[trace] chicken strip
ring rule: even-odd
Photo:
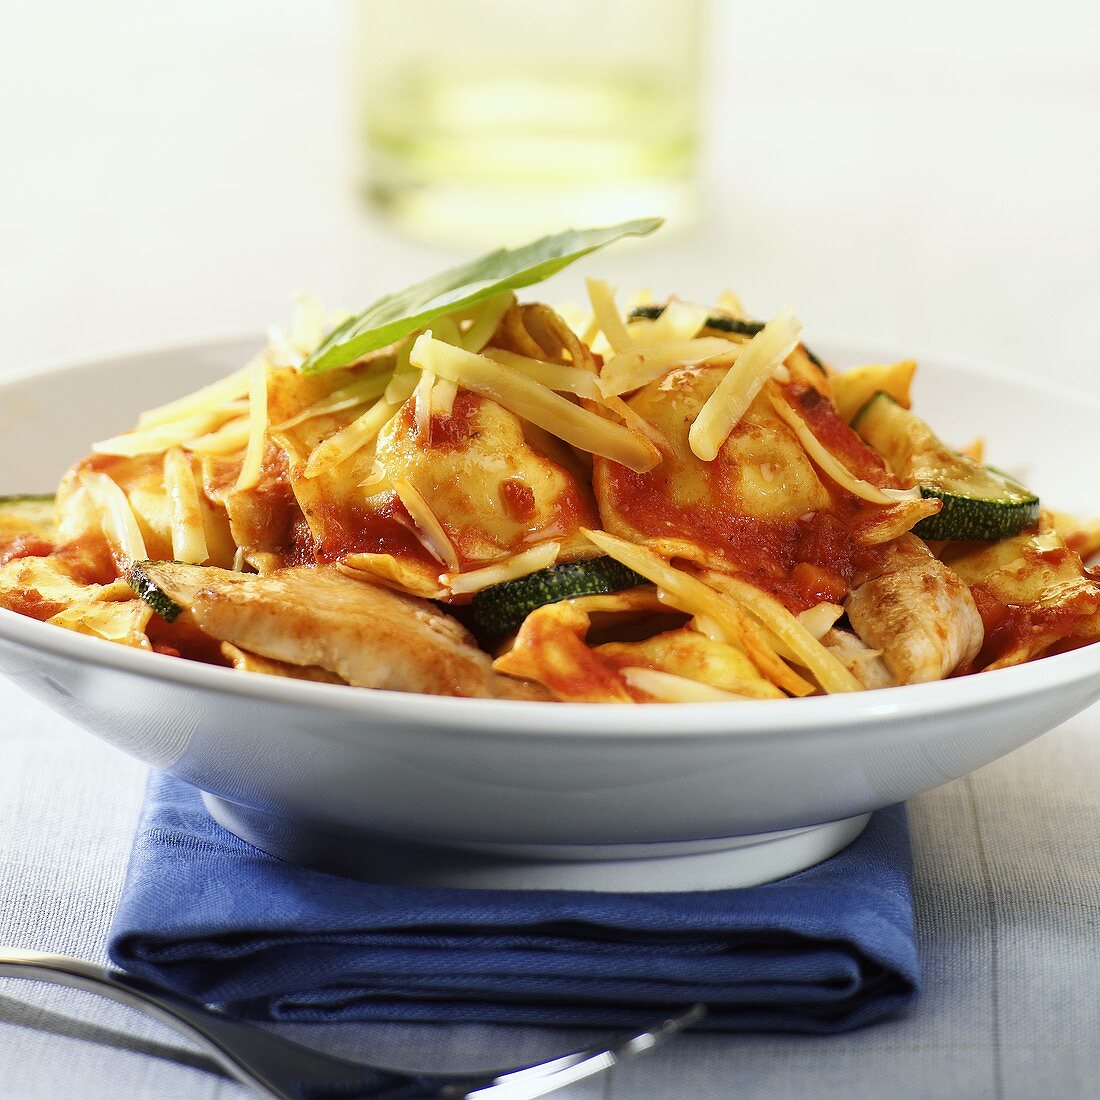
[[[879,652],[870,648],[853,633],[833,627],[828,629],[821,639],[822,643],[860,683],[866,690],[894,686],[895,681]]]
[[[152,562],[139,565],[145,576],[168,597],[189,611],[193,624],[210,637],[272,661],[325,670],[352,685],[426,694],[490,698],[545,699],[550,696],[541,688],[493,671],[489,656],[477,647],[469,633],[454,619],[425,601],[345,575],[337,565],[279,570],[265,575],[243,574],[221,569]]]
[[[855,634],[870,648],[880,651],[887,668],[899,685],[939,680],[976,659],[984,638],[984,627],[968,587],[929,551],[922,541],[909,533],[884,546],[877,556],[877,566],[856,577],[844,607]]]

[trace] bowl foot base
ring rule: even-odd
[[[759,885],[809,867],[837,853],[861,834],[870,814],[792,830],[689,842],[584,846],[511,845],[434,845],[411,843],[380,835],[339,836],[308,823],[260,811],[206,793],[202,794],[208,810],[221,825],[254,846],[285,861],[363,880],[391,884],[498,889],[558,889],[624,892],[662,892],[712,890]]]

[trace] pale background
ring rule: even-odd
[[[659,292],[706,297],[729,284],[760,314],[792,300],[812,333],[827,330],[984,357],[1096,387],[1091,322],[1100,310],[1100,5],[1091,0],[887,4],[860,0],[717,5],[708,34],[710,143],[705,157],[707,203],[698,232],[626,257],[609,252],[591,264],[628,285],[642,278]],[[0,41],[0,366],[269,323],[284,316],[288,292],[306,288],[350,309],[440,263],[433,250],[396,239],[365,215],[355,191],[346,7],[343,3],[202,0],[153,6],[139,0],[41,1],[6,6]]]
[[[589,265],[622,283],[704,297],[730,285],[760,314],[794,301],[808,328],[976,356],[1100,391],[1094,319],[1100,310],[1100,4],[1089,2],[888,4],[845,0],[835,3],[719,4],[709,35],[707,201],[697,232]],[[184,4],[23,2],[0,9],[0,371],[55,358],[264,325],[283,317],[291,290],[314,289],[334,304],[355,307],[454,258],[397,238],[364,212],[356,195],[344,4],[198,0]],[[570,1099],[662,1100],[677,1096],[998,1097],[1091,1095],[1100,1076],[1098,907],[1096,710],[1016,755],[911,803],[920,940],[928,992],[907,1019],[837,1040],[688,1038],[652,1059],[567,1093]],[[143,769],[0,683],[0,940],[99,958],[135,823]],[[3,999],[17,991],[0,983],[0,1094],[13,1100],[73,1094],[89,1097],[241,1097],[205,1075],[148,1057],[147,1028],[102,1007],[83,1009],[87,1027],[115,1029],[62,1040],[23,1025],[80,1030]],[[339,1042],[362,1053],[416,1053],[421,1066],[488,1051],[519,1056],[535,1048],[481,1031],[431,1030],[419,1040],[389,1029],[359,1029]],[[49,1008],[77,1013],[75,998],[51,998]]]

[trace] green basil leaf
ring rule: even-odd
[[[625,236],[646,236],[664,223],[661,217],[628,221],[612,227],[564,231],[514,249],[498,249],[475,260],[450,269],[396,293],[382,297],[357,316],[352,317],[331,332],[303,366],[304,373],[314,373],[350,364],[369,352],[382,348],[418,329],[427,327],[434,317],[460,309],[505,290],[529,286],[546,279],[578,259]]]

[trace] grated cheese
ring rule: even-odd
[[[492,359],[443,344],[424,332],[413,346],[410,360],[414,366],[425,369],[495,401],[518,416],[585,451],[611,459],[637,472],[646,472],[660,461],[661,453],[651,442],[627,429],[573,403],[547,387],[504,367]]]
[[[673,448],[667,437],[663,432],[640,415],[625,401],[619,396],[606,396],[603,401],[604,405],[623,419],[629,429],[640,435],[644,436],[662,453],[672,454]]]
[[[262,468],[268,422],[267,362],[261,355],[253,360],[249,367],[250,374],[248,391],[249,397],[249,435],[242,467],[236,485],[236,492],[252,488],[258,483]]]
[[[770,646],[761,629],[732,601],[694,576],[674,567],[667,561],[649,549],[601,531],[582,529],[582,533],[603,551],[658,586],[659,596],[681,611],[718,627],[722,633],[722,640],[743,650],[760,672],[774,684],[791,694],[800,696],[811,694],[814,688],[784,663]]]
[[[182,445],[186,450],[202,454],[213,454],[217,455],[232,454],[244,449],[247,445],[250,433],[249,418],[239,418],[228,422],[213,432],[182,441]]]
[[[568,392],[581,397],[596,400],[600,398],[600,390],[596,376],[589,371],[575,367],[547,362],[502,349],[490,348],[484,351],[485,357],[519,372],[525,376],[557,392]]]
[[[798,619],[811,635],[819,640],[827,633],[845,612],[842,606],[826,602],[822,602],[799,613]]]
[[[444,575],[441,579],[454,595],[468,594],[530,574],[549,567],[555,563],[561,546],[558,542],[546,542],[496,563],[464,573]]]
[[[218,428],[232,414],[217,409],[197,413],[163,424],[144,429],[140,429],[94,443],[92,449],[94,453],[128,457],[133,457],[150,454],[159,454],[192,438],[201,436]]]
[[[764,384],[773,372],[796,347],[803,327],[791,308],[787,307],[768,322],[743,348],[742,352],[700,410],[689,431],[689,444],[693,453],[703,461],[713,461],[732,430],[747,410]]]
[[[433,400],[432,393],[436,378],[434,374],[425,370],[421,374],[415,388],[415,421],[418,437],[425,442],[429,441]]]
[[[119,485],[104,473],[84,471],[80,476],[81,483],[89,492],[97,508],[103,533],[116,559],[128,563],[146,560],[148,555],[139,524],[125,493]]]
[[[645,668],[625,667],[618,670],[629,686],[641,691],[662,703],[688,703],[711,702],[746,701],[746,696],[729,692],[695,680],[655,669]]]
[[[457,573],[460,568],[458,554],[445,530],[422,496],[406,478],[392,478],[392,484],[399,499],[411,516],[421,541],[431,554],[452,573]]]
[[[705,362],[735,362],[747,346],[716,337],[702,337],[694,339],[673,341],[616,354],[608,359],[600,373],[600,388],[606,395],[616,395],[640,388],[660,378],[678,367]]]
[[[636,347],[689,340],[697,336],[705,324],[709,310],[703,306],[673,299],[669,302],[657,318],[647,321],[639,321],[628,324],[627,331]]]
[[[169,525],[171,534],[172,554],[175,560],[189,564],[200,565],[206,562],[209,557],[202,509],[198,487],[190,460],[180,448],[174,448],[166,452],[164,459],[164,483],[169,503]]]
[[[166,424],[197,413],[209,411],[223,404],[244,398],[249,390],[249,368],[245,367],[193,393],[142,413],[138,420],[138,428],[143,429]]]
[[[293,416],[273,427],[272,431],[287,431],[309,420],[324,415],[331,415],[348,410],[382,395],[387,387],[392,376],[389,372],[381,372],[366,378],[360,379],[331,393]]]
[[[734,599],[756,617],[770,633],[793,653],[797,662],[811,673],[827,693],[859,692],[863,687],[829,650],[811,633],[805,624],[778,601],[753,585],[739,578],[722,574],[713,577],[723,593]]]
[[[622,317],[615,303],[614,290],[606,281],[589,277],[585,281],[596,322],[611,348],[616,352],[628,351],[634,346]]]
[[[716,303],[719,309],[733,317],[739,319],[746,317],[743,305],[740,298],[732,291],[727,289],[720,292],[716,299]]]
[[[824,447],[790,403],[778,394],[769,393],[769,399],[776,412],[793,431],[807,454],[828,477],[841,487],[861,499],[876,504],[893,505],[900,501],[921,499],[919,488],[906,489],[881,488],[857,477],[834,455]]]
[[[459,345],[469,352],[480,352],[493,336],[504,316],[515,303],[516,299],[515,295],[509,291],[494,296],[486,300],[485,307],[480,315],[461,337]],[[436,338],[442,338],[436,325]]]
[[[306,478],[314,478],[337,466],[376,438],[381,430],[397,412],[404,400],[396,403],[383,396],[356,420],[316,446],[307,461],[304,473]]]

